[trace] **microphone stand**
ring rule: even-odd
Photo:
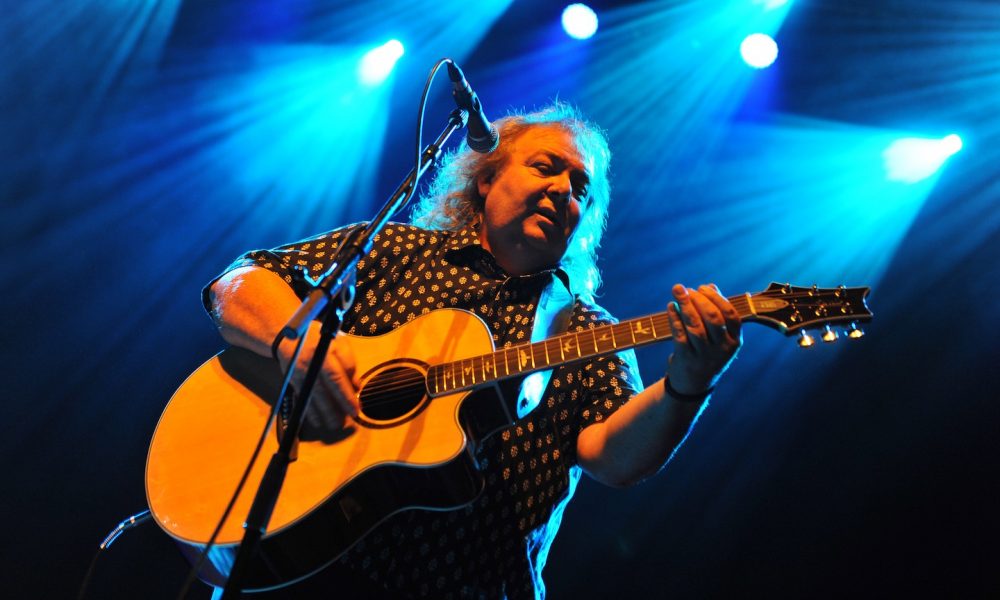
[[[336,296],[340,303],[325,314],[321,331],[321,335],[306,372],[299,394],[299,401],[294,403],[284,431],[280,438],[279,447],[271,459],[256,493],[244,525],[245,533],[238,549],[222,596],[223,600],[237,597],[240,592],[240,584],[246,570],[258,552],[261,540],[265,533],[290,463],[293,458],[304,415],[309,404],[311,392],[336,331],[340,329],[341,319],[354,299],[356,263],[371,250],[373,236],[383,229],[391,216],[401,210],[412,195],[420,178],[439,157],[443,146],[454,131],[465,126],[468,118],[468,111],[456,109],[450,114],[446,128],[433,143],[427,146],[421,154],[419,162],[392,194],[387,202],[368,225],[342,243],[330,268],[318,279],[310,282],[314,288],[279,334],[274,346],[283,338],[296,339],[304,335],[309,325]]]

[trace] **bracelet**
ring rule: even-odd
[[[699,403],[704,401],[714,392],[714,386],[708,388],[705,392],[698,394],[684,394],[677,391],[670,383],[669,377],[665,377],[664,380],[665,390],[668,396],[669,396],[675,400],[684,403]]]

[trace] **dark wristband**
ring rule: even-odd
[[[707,399],[714,391],[714,386],[709,388],[705,392],[698,394],[683,394],[677,391],[670,383],[669,377],[665,377],[664,380],[666,394],[677,401],[684,403],[700,403]]]

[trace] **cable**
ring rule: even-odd
[[[91,562],[81,583],[77,596],[77,600],[83,600],[98,560],[105,549],[109,548],[114,541],[125,531],[148,521],[152,518],[151,512],[147,509],[131,516],[120,522],[105,538],[99,546],[93,557]]]
[[[414,170],[415,178],[407,198],[402,204],[404,206],[415,193],[421,176],[420,164],[422,153],[422,133],[426,103],[430,87],[437,73],[444,64],[454,62],[448,58],[442,58],[437,61],[430,71],[424,86],[419,104],[419,107],[416,130],[416,149]]]
[[[182,600],[189,591],[217,538],[224,524],[228,518],[248,478],[251,471],[259,456],[271,426],[275,420],[285,399],[289,384],[295,370],[294,366],[302,349],[306,336],[300,336],[283,380],[279,396],[273,405],[257,444],[236,488],[216,527],[199,556],[198,560],[193,564],[177,597],[178,600]]]

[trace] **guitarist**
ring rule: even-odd
[[[374,529],[325,572],[290,590],[296,598],[311,589],[330,597],[544,598],[541,574],[551,542],[582,471],[609,486],[628,486],[656,473],[679,446],[742,342],[738,313],[713,285],[690,288],[675,284],[668,309],[675,346],[664,377],[643,390],[632,351],[556,368],[536,410],[482,442],[476,457],[486,479],[485,490],[470,506],[452,511],[403,510]],[[411,225],[391,224],[376,238],[371,253],[358,263],[357,299],[344,318],[343,330],[354,335],[379,335],[436,308],[461,308],[475,313],[490,327],[497,348],[530,341],[539,296],[549,285],[566,284],[573,295],[568,327],[575,331],[615,322],[593,299],[600,281],[595,255],[605,226],[609,199],[608,166],[610,155],[604,134],[569,105],[556,103],[541,111],[497,120],[502,142],[492,154],[477,154],[464,146],[446,158],[427,194],[415,208]],[[316,275],[328,268],[330,256],[352,226],[274,250],[248,252],[205,289],[205,301],[226,341],[269,357],[271,343],[308,288],[292,271],[297,265]],[[307,431],[326,432],[344,427],[359,410],[353,355],[335,339],[307,415]],[[285,368],[295,344],[287,340],[279,350]],[[319,322],[308,331],[306,348],[318,338]]]

